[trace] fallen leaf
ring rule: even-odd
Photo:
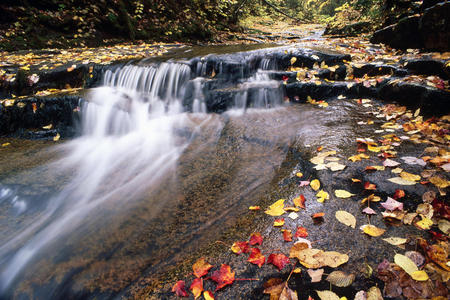
[[[298,297],[297,292],[292,290],[286,285],[284,289],[283,289],[281,294],[279,300],[298,300]]]
[[[297,229],[296,234],[295,232],[295,237],[301,237],[303,238],[308,236],[308,233],[306,228],[299,226]]]
[[[415,280],[418,281],[427,281],[429,279],[428,275],[425,271],[421,270],[417,270],[419,271],[416,271],[409,275]]]
[[[440,219],[438,222],[438,227],[444,234],[449,235],[450,235],[450,223],[449,221],[444,219]]]
[[[381,198],[378,196],[374,196],[376,195],[372,194],[362,200],[361,203],[364,204],[366,202],[377,202],[381,201]]]
[[[310,181],[300,181],[299,187],[300,186],[301,187],[310,185]]]
[[[428,191],[426,192],[422,195],[422,199],[424,203],[431,203],[435,200],[436,196],[436,193],[433,191]]]
[[[231,285],[234,282],[235,278],[235,272],[231,272],[231,268],[229,265],[223,264],[222,263],[220,270],[215,271],[210,278],[218,284],[217,288],[216,286],[216,291],[219,290],[227,285]]]
[[[179,280],[172,288],[172,292],[177,293],[175,294],[179,297],[187,297],[189,296],[186,290],[185,289],[185,282],[183,280]]]
[[[364,291],[358,291],[355,296],[354,300],[367,300],[367,293]]]
[[[376,213],[374,210],[369,207],[367,207],[361,211],[364,213],[370,215],[375,215]]]
[[[311,181],[310,184],[311,188],[315,191],[316,191],[320,188],[320,184],[319,180],[315,179]]]
[[[248,242],[234,242],[231,248],[232,252],[239,255],[239,254],[243,253],[247,253],[249,250],[249,246]]]
[[[410,156],[404,156],[406,157],[401,157],[402,160],[405,161],[406,164],[413,165],[418,164],[416,165],[425,166],[426,164],[426,162],[419,158],[414,157]]]
[[[318,212],[320,213],[316,213],[312,215],[312,218],[315,219],[323,218],[325,214],[324,212]]]
[[[386,159],[383,163],[383,166],[388,167],[396,167],[401,164],[395,161],[390,159]]]
[[[287,216],[291,219],[294,220],[298,218],[299,216],[297,213],[293,212],[292,212]]]
[[[190,289],[192,292],[195,298],[196,299],[200,297],[203,291],[203,279],[201,278],[197,278],[195,279],[194,279],[190,287]]]
[[[195,262],[197,263],[194,263],[193,268],[194,275],[198,278],[199,278],[207,274],[208,272],[213,266],[205,261],[205,258],[202,257]]]
[[[261,206],[251,206],[250,205],[249,210],[253,210],[253,211],[262,209],[259,207]]]
[[[210,291],[204,291],[203,294],[203,298],[204,296],[205,300],[215,300],[213,293]]]
[[[277,201],[270,206],[269,207],[265,212],[267,214],[273,216],[280,216],[284,214],[285,213],[284,206],[284,199],[281,199]]]
[[[369,190],[376,190],[376,185],[369,182],[366,182],[364,186],[364,189]]]
[[[382,294],[380,290],[377,286],[374,286],[370,288],[367,293],[367,300],[383,300],[383,298]]]
[[[289,230],[284,229],[282,230],[283,236],[283,238],[285,242],[291,242],[292,240],[292,236],[293,238],[291,231]]]
[[[432,225],[433,225],[433,221],[432,220],[425,217],[422,217],[422,220],[415,223],[416,226],[424,230],[429,230]]]
[[[407,180],[401,177],[394,177],[387,180],[389,181],[396,184],[403,185],[414,185],[417,183],[414,181]]]
[[[356,194],[353,194],[345,190],[335,190],[335,192],[334,192],[336,197],[343,198],[348,198],[353,196]]]
[[[316,195],[317,199],[318,202],[323,203],[324,201],[329,199],[329,194],[323,190],[319,191]]]
[[[273,226],[276,227],[282,227],[285,223],[285,219],[283,218],[279,218],[281,219],[276,219],[274,222]]]
[[[254,233],[250,236],[249,244],[253,246],[256,245],[261,245],[263,241],[263,239],[262,235],[258,232]]]
[[[390,197],[388,197],[386,202],[382,202],[380,203],[383,207],[384,208],[391,211],[398,210],[402,211],[403,209],[403,203],[400,202],[395,200]]]
[[[407,239],[398,237],[388,237],[390,238],[385,238],[382,240],[392,245],[399,246],[405,244],[407,241]]]
[[[377,237],[381,235],[385,232],[385,230],[369,224],[370,225],[364,225],[360,226],[360,229],[365,233],[368,235],[375,237]]]
[[[355,274],[347,274],[341,271],[333,271],[327,276],[326,280],[332,284],[339,287],[346,287],[352,284],[355,278]]]
[[[334,293],[335,292],[324,290],[326,291],[317,291],[316,289],[316,292],[318,296],[321,300],[340,300],[340,297]]]
[[[299,196],[293,199],[293,201],[294,205],[301,208],[305,208],[304,204],[306,200],[304,196],[303,195],[299,195]]]
[[[322,278],[324,271],[324,269],[319,269],[315,270],[311,269],[308,269],[307,272],[308,274],[311,278],[311,283],[313,283],[320,282]]]
[[[298,173],[297,171],[296,176],[300,178],[303,176],[303,173],[299,172]]]
[[[355,228],[356,224],[356,218],[351,214],[345,211],[341,211],[343,210],[339,211],[336,211],[335,216],[338,221],[350,227]]]
[[[404,197],[405,197],[406,194],[405,194],[404,190],[398,189],[396,189],[394,196],[394,198],[395,200],[400,199]]]
[[[429,181],[436,186],[443,189],[448,187],[450,184],[450,182],[449,181],[444,179],[441,177],[438,176],[434,176],[430,178]]]
[[[251,248],[249,257],[247,261],[253,264],[258,265],[258,267],[261,267],[265,262],[265,256],[261,254],[261,251],[257,248]]]
[[[422,178],[418,175],[412,174],[404,171],[400,173],[400,177],[406,180],[411,181],[418,181]]]
[[[288,257],[283,254],[270,254],[267,260],[267,263],[270,263],[277,267],[280,271],[288,264],[290,263],[290,261]]]
[[[60,140],[60,134],[58,133],[57,132],[56,136],[53,137],[53,141],[55,141],[55,142]]]
[[[361,181],[362,180],[358,179],[353,178],[351,179],[353,183],[360,183]]]
[[[411,274],[419,270],[417,266],[411,259],[404,255],[400,254],[397,253],[394,257],[394,262],[408,274],[411,276]]]
[[[332,171],[339,171],[345,169],[346,167],[345,165],[337,163],[338,162],[331,162],[325,165],[325,166],[331,170]]]
[[[266,294],[270,294],[270,299],[272,300],[276,300],[280,299],[280,296],[282,292],[286,286],[286,284],[282,279],[278,278],[271,278],[265,282],[264,285],[264,289],[263,293]]]

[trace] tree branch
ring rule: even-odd
[[[265,0],[261,0],[263,3],[269,6],[277,12],[281,14],[298,22],[302,22],[303,21],[299,19],[289,15],[285,13],[275,6],[269,2]]]

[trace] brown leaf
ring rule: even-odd
[[[339,287],[346,287],[352,284],[355,278],[355,274],[347,274],[341,271],[333,271],[327,276],[326,280],[330,282],[332,284]]]

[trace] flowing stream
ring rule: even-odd
[[[196,75],[187,64],[180,62],[167,62],[145,65],[129,65],[104,73],[104,86],[92,90],[82,105],[81,136],[50,151],[57,157],[44,166],[19,174],[16,178],[33,177],[35,181],[51,187],[52,192],[34,198],[23,196],[22,186],[15,189],[0,184],[0,205],[3,218],[0,251],[0,294],[4,297],[44,298],[48,296],[59,298],[78,292],[84,295],[92,289],[101,291],[108,283],[113,290],[117,280],[117,292],[133,280],[136,274],[152,264],[150,257],[171,243],[159,245],[151,239],[162,233],[181,235],[198,234],[202,228],[188,221],[183,225],[188,227],[181,232],[160,228],[160,217],[167,217],[165,226],[170,227],[170,222],[183,224],[183,218],[174,218],[172,208],[179,206],[177,212],[191,209],[185,205],[203,191],[207,201],[215,200],[218,205],[236,193],[230,189],[241,188],[240,197],[254,193],[267,179],[257,179],[264,173],[270,173],[285,155],[286,149],[274,149],[270,157],[279,159],[269,163],[255,164],[258,160],[268,155],[266,146],[247,147],[225,136],[223,131],[245,130],[246,120],[252,118],[257,122],[264,122],[265,108],[279,107],[283,100],[283,92],[279,82],[270,79],[266,72],[275,67],[271,59],[263,59],[251,77],[240,79],[233,108],[223,116],[207,113],[203,88],[207,79],[202,76],[206,67],[199,61]],[[250,104],[248,89],[259,89]],[[192,94],[192,105],[185,105],[186,93]],[[123,243],[137,243],[131,250]],[[110,275],[116,272],[130,272],[134,274]],[[248,180],[241,177],[247,173],[253,174]],[[217,168],[232,172],[223,175]],[[33,293],[29,286],[40,286]],[[250,172],[249,168],[258,168],[257,172]],[[248,149],[236,150],[235,146]],[[236,119],[231,126],[230,118]],[[174,256],[175,251],[166,251]],[[234,149],[227,152],[227,146]]]

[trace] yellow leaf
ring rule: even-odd
[[[59,141],[60,139],[60,135],[61,134],[57,133],[56,136],[53,137],[53,141]]]
[[[404,171],[400,173],[400,177],[406,180],[411,181],[417,181],[421,179],[422,178],[418,175],[412,174]]]
[[[335,292],[325,290],[323,291],[316,291],[316,292],[318,296],[321,300],[340,300],[339,296],[334,293]]]
[[[396,254],[394,257],[394,262],[400,267],[407,273],[411,276],[414,272],[418,271],[418,267],[417,266],[411,259],[404,255],[400,254]]]
[[[10,143],[8,142],[6,143],[4,143],[0,146],[5,147],[10,145]]]
[[[446,180],[441,177],[437,176],[434,176],[432,177],[428,180],[436,186],[440,188],[445,188],[449,186],[449,181]]]
[[[408,241],[407,240],[406,238],[394,237],[388,237],[390,238],[385,238],[382,240],[392,245],[399,246],[404,244]]]
[[[379,147],[373,146],[369,144],[368,146],[368,150],[372,152],[380,152],[381,150],[381,148]]]
[[[290,61],[291,63],[292,66],[297,60],[297,58],[296,57],[292,57]]]
[[[359,228],[365,233],[371,236],[376,237],[380,236],[381,235],[385,232],[385,230],[377,227],[373,225],[363,225]]]
[[[417,183],[414,181],[407,180],[401,177],[394,177],[389,179],[388,180],[388,181],[401,185],[414,185]]]
[[[284,218],[280,219],[275,220],[273,226],[275,227],[279,227],[283,226],[285,222]]]
[[[296,175],[298,177],[302,177],[303,175],[303,173],[299,172],[297,172]]]
[[[260,206],[251,206],[250,205],[249,210],[260,210]]]
[[[423,217],[422,220],[415,223],[418,227],[425,230],[429,230],[432,225],[433,225],[433,221],[432,220],[425,217]]]
[[[356,218],[351,214],[345,211],[336,211],[335,216],[338,221],[350,227],[355,228],[356,224]]]
[[[323,190],[319,191],[316,195],[317,199],[318,202],[323,203],[324,201],[329,199],[329,194]]]
[[[315,191],[316,191],[320,188],[320,184],[319,180],[315,179],[311,181],[310,184],[311,188]]]
[[[280,216],[284,214],[285,213],[284,206],[284,199],[280,199],[270,206],[269,207],[265,212],[267,214],[273,216]]]
[[[429,278],[426,272],[422,270],[417,270],[419,271],[416,271],[411,274],[410,274],[413,279],[417,281],[427,281]]]
[[[353,194],[345,190],[335,190],[335,196],[341,198],[348,198],[353,196],[356,194]]]

